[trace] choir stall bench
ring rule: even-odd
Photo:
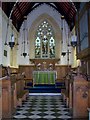
[[[17,106],[21,106],[22,105],[22,101],[26,100],[26,99],[29,94],[30,93],[26,90],[24,90],[24,79],[23,75],[17,76],[19,75],[9,75],[11,76],[6,76],[2,78],[0,78],[0,85],[2,85],[2,96],[0,97],[0,101],[2,104],[2,118],[12,118],[13,113],[14,114],[17,107]],[[2,102],[1,100],[2,98]]]
[[[23,75],[19,75],[17,78],[16,83],[16,87],[17,101],[17,106],[22,106],[22,102],[26,100],[26,99],[29,95],[29,91],[28,90],[24,90],[25,85],[24,76]]]

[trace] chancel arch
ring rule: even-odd
[[[50,15],[46,14],[43,14],[41,15],[33,22],[31,27],[29,31],[29,35],[30,45],[30,59],[32,59],[36,58],[35,53],[35,44],[37,31],[39,26],[45,22],[46,20],[49,25],[49,28],[51,26],[52,27],[53,35],[52,37],[54,37],[55,45],[55,52],[53,58],[60,58],[61,46],[61,38],[62,40],[61,32],[59,26],[56,22]],[[40,58],[44,58],[41,54],[40,57]],[[46,58],[50,58],[50,56],[46,56]],[[44,35],[43,37],[45,37]],[[50,47],[49,45],[48,47]],[[49,55],[49,52],[48,53]]]

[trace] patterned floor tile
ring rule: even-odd
[[[28,113],[28,111],[22,110],[21,111],[17,111],[17,113],[23,114]]]
[[[57,118],[67,119],[72,118],[70,116],[66,115],[62,115]]]
[[[41,116],[43,119],[43,117],[49,115],[43,112],[41,112],[41,113],[37,115]]]
[[[58,113],[55,113],[51,115],[58,117],[57,118],[62,114]]]
[[[37,114],[35,115],[42,113],[38,111],[34,111],[30,113],[35,114]]]
[[[71,117],[69,111],[69,109],[65,107],[65,105],[66,107],[65,102],[62,101],[62,96],[60,95],[61,96],[57,95],[59,96],[46,95],[34,96],[36,95],[32,95],[25,101],[24,101],[22,106],[17,108],[17,110],[14,116],[12,117],[19,120],[24,119],[29,120],[27,119],[32,120],[41,120],[39,119],[44,120],[44,119],[47,120],[56,120],[54,119],[59,120],[57,119],[62,120],[67,120],[67,119],[69,120]]]
[[[59,107],[56,109],[61,110],[67,110],[67,108],[63,107]]]
[[[56,112],[63,115],[68,114],[70,113],[66,111],[58,111],[60,112]]]
[[[19,109],[24,110],[29,110],[31,108],[27,107],[22,107]]]
[[[28,118],[33,118],[31,119],[40,118],[42,117],[38,115],[30,115],[32,116],[28,116]]]
[[[43,112],[50,115],[54,114],[54,112],[50,111],[45,111],[47,112]]]
[[[46,111],[53,110],[53,108],[49,106],[46,108],[45,107]]]
[[[14,116],[14,118],[19,118],[17,119],[21,118],[19,119],[24,118],[28,118],[24,115],[18,115]]]
[[[61,111],[55,108],[54,110],[54,108],[50,111],[56,112],[54,113]]]
[[[51,115],[46,115],[48,116],[44,116],[43,118],[52,119],[53,118],[57,118],[55,116]]]

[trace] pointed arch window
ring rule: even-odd
[[[54,32],[52,26],[47,22],[49,21],[45,20],[38,26],[37,32],[36,30],[35,43],[35,58],[55,58],[55,41]]]

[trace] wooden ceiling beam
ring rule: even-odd
[[[19,30],[21,23],[22,25],[23,19],[24,21],[24,16],[26,16],[33,10],[37,7],[42,4],[44,4],[44,2],[39,3],[39,4],[34,3],[36,2],[32,2],[26,3],[28,2],[22,2],[23,1],[21,0],[21,2],[18,2],[17,2],[15,7],[12,13],[12,16],[13,22],[14,20],[16,25],[16,21],[17,21],[18,27],[17,27]],[[61,2],[53,2],[53,4],[49,3],[50,2],[45,2],[45,3],[49,5],[55,9],[62,15],[64,15],[66,20],[69,25],[69,27],[72,21],[74,22],[74,17],[75,19],[74,15],[75,17],[76,10],[74,6],[75,5],[69,2],[67,1],[69,0],[65,0],[65,1],[64,3],[63,0],[62,0],[63,1]],[[7,2],[8,3],[4,3],[3,7],[4,7],[6,15],[7,13],[8,18],[9,16],[14,4],[11,3],[11,4]],[[15,21],[14,19],[13,19],[14,18],[18,19]],[[54,3],[55,5],[55,6],[53,5]],[[11,9],[8,9],[9,8]]]

